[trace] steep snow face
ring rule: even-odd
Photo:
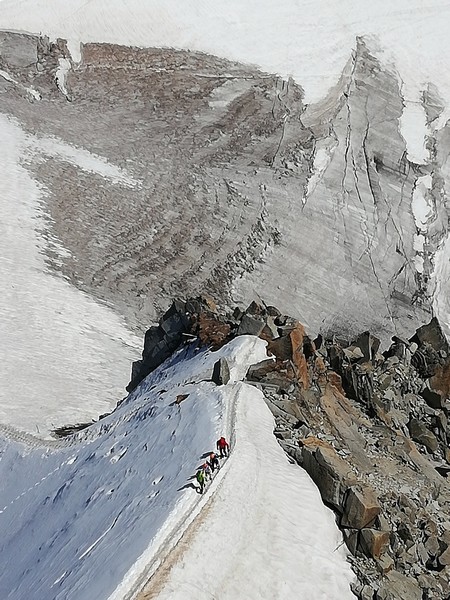
[[[0,423],[45,436],[53,428],[59,425],[89,420],[111,409],[123,395],[128,381],[131,361],[137,357],[141,341],[127,329],[123,321],[110,309],[95,302],[63,279],[51,274],[45,260],[45,250],[49,248],[56,262],[67,253],[58,240],[46,234],[48,222],[42,206],[45,193],[29,175],[23,164],[32,154],[61,156],[67,161],[75,162],[106,177],[121,178],[120,172],[94,156],[53,139],[42,138],[38,140],[26,135],[16,123],[0,114],[0,135],[2,150],[2,176],[0,180],[0,204],[2,217],[0,241],[0,279],[2,283],[0,298],[0,337],[3,351],[0,363]]]
[[[323,506],[315,486],[298,466],[290,464],[272,434],[274,423],[260,392],[240,381],[250,364],[266,358],[265,342],[252,336],[241,336],[214,353],[186,347],[154,372],[113,414],[69,440],[48,447],[28,436],[28,445],[4,438],[1,442],[0,475],[3,483],[0,495],[0,551],[4,561],[0,576],[1,599],[112,600],[134,597],[189,526],[196,532],[190,550],[182,556],[160,598],[225,598],[256,597],[269,600],[284,598],[296,590],[315,598],[352,598],[348,585],[352,576],[342,548],[335,550],[342,543],[331,512]],[[193,488],[193,475],[221,433],[230,438],[232,453],[202,497]],[[218,387],[209,381],[215,360],[226,356],[231,370],[231,383]],[[199,569],[202,574],[202,586],[196,591]],[[179,404],[174,401],[181,394],[188,395]],[[175,556],[186,546],[184,537]],[[154,582],[161,584],[159,571]],[[208,508],[197,518],[204,505]]]

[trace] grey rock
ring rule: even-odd
[[[259,336],[263,330],[265,326],[264,320],[258,317],[254,317],[247,314],[245,314],[242,319],[237,332],[238,335],[252,335]]]
[[[449,567],[450,565],[450,547],[448,547],[438,558],[439,565],[442,567]]]
[[[343,535],[344,541],[347,547],[351,554],[356,555],[358,547],[359,531],[354,529],[343,529]]]
[[[221,357],[214,365],[211,380],[218,385],[226,385],[230,380],[230,371],[228,363],[225,357]]]
[[[410,341],[415,342],[420,346],[425,343],[428,344],[437,352],[442,350],[447,353],[449,349],[448,343],[444,335],[441,327],[437,318],[433,317],[429,323],[417,329],[416,334],[412,337]]]
[[[302,466],[308,473],[317,486],[325,503],[332,505],[337,511],[342,511],[343,505],[343,501],[346,491],[351,484],[355,482],[355,478],[348,465],[332,448],[323,446],[313,447],[304,446],[302,449]]]
[[[429,430],[423,422],[415,418],[412,418],[409,423],[408,426],[410,433],[412,439],[417,442],[425,446],[429,452],[434,453],[438,449],[439,445],[438,440],[434,434]]]
[[[368,487],[362,489],[350,488],[346,497],[341,523],[342,527],[348,527],[357,529],[361,529],[369,527],[380,513],[381,509],[374,490]]]
[[[38,58],[37,51],[37,41],[35,37],[30,35],[5,32],[0,32],[0,56],[8,64],[14,67],[25,67],[36,64]]]
[[[370,528],[364,528],[360,530],[359,545],[362,552],[367,556],[371,558],[379,558],[389,544],[390,535],[389,531],[381,531]]]
[[[373,600],[375,591],[372,587],[368,585],[364,585],[359,595],[359,599],[362,600]]]

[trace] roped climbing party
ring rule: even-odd
[[[230,446],[223,435],[216,443],[216,447],[219,453],[219,456],[214,452],[210,452],[208,458],[197,470],[195,477],[198,484],[197,490],[201,495],[204,492],[207,480],[211,482],[214,472],[219,470],[220,466],[219,458],[224,459],[229,456]]]

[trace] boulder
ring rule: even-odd
[[[352,555],[356,556],[358,545],[359,531],[351,529],[343,529],[343,535],[344,541],[349,551]]]
[[[347,496],[345,500],[344,509],[341,521],[341,526],[357,529],[361,529],[366,528],[372,524],[381,511],[375,492],[371,488],[367,487],[360,489],[353,487],[348,490]]]
[[[449,348],[447,342],[437,318],[433,317],[429,323],[416,330],[416,334],[410,339],[410,342],[415,342],[420,346],[425,343],[428,344],[437,352],[441,351],[448,352]]]
[[[377,570],[383,575],[391,571],[394,567],[394,561],[388,553],[383,553],[379,558],[375,559],[376,565]]]
[[[441,567],[446,567],[450,566],[450,545],[445,551],[441,553],[442,554],[438,557],[438,561]]]
[[[385,575],[376,596],[377,600],[422,600],[422,591],[413,578],[405,576],[397,571],[393,570]]]
[[[365,357],[361,349],[357,346],[352,345],[344,349],[343,350],[345,356],[351,361],[357,361]]]
[[[266,314],[266,310],[263,304],[259,303],[253,300],[246,310],[245,313],[249,315],[256,315],[265,316]]]
[[[381,531],[370,528],[364,528],[360,530],[359,545],[361,552],[370,558],[379,558],[389,543],[390,535],[390,531]]]
[[[295,320],[285,331],[283,336],[273,340],[268,345],[268,351],[272,353],[280,361],[291,361],[294,366],[297,379],[302,383],[305,390],[309,385],[309,380],[307,362],[303,349],[304,344],[309,346],[310,342],[305,333],[303,325]]]
[[[248,381],[260,381],[264,379],[268,373],[274,371],[276,367],[276,362],[272,359],[267,359],[249,367],[246,377]]]
[[[174,300],[168,311],[164,314],[159,323],[161,328],[168,337],[177,336],[186,331],[190,328],[190,317],[186,310],[186,303],[180,300]]]
[[[144,347],[142,355],[143,361],[152,353],[154,349],[161,341],[164,337],[164,331],[158,326],[152,326],[145,332],[144,339]]]
[[[316,438],[307,438],[303,441],[302,452],[302,466],[308,473],[318,488],[323,500],[326,504],[330,505],[340,512],[342,512],[343,501],[347,488],[357,482],[346,461],[339,457],[333,448]]]
[[[226,385],[230,380],[230,371],[228,363],[225,357],[221,357],[214,365],[211,380],[218,385]]]
[[[424,546],[426,550],[428,555],[433,558],[437,556],[440,552],[440,546],[439,541],[436,535],[432,535],[427,538],[427,539],[424,544]]]
[[[281,316],[281,313],[276,307],[272,306],[268,306],[267,305],[266,310],[267,315],[268,315],[275,318]]]
[[[368,585],[364,585],[359,594],[359,599],[362,600],[373,600],[375,591],[372,587]]]
[[[223,346],[229,339],[231,332],[231,326],[227,323],[220,320],[209,312],[203,312],[198,315],[193,333],[197,334],[202,344],[209,346],[213,349],[216,350]]]
[[[450,448],[445,448],[444,455],[445,461],[450,464]]]
[[[441,408],[444,404],[446,399],[450,398],[450,360],[447,360],[443,365],[439,365],[436,370],[434,374],[429,381],[429,384],[432,390],[440,396],[436,401],[441,403],[437,408]]]
[[[245,314],[242,319],[240,324],[238,328],[237,335],[252,335],[259,336],[263,330],[265,326],[265,322],[263,319],[256,316],[250,316],[249,314]]]
[[[263,339],[269,342],[279,336],[277,327],[274,322],[274,318],[269,316],[268,316],[265,321],[264,327],[259,335]]]
[[[368,331],[366,331],[358,336],[358,338],[353,342],[351,347],[359,348],[363,356],[366,361],[372,361],[375,357],[377,353],[380,346],[380,340],[374,336]]]
[[[426,401],[429,406],[435,409],[439,409],[443,408],[444,404],[444,400],[440,393],[431,389],[427,387],[424,387],[420,394],[425,401]]]
[[[408,428],[412,439],[418,443],[424,445],[430,453],[434,453],[439,447],[438,441],[436,437],[426,426],[423,422],[413,417],[408,424]]]

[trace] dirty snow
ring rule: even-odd
[[[68,92],[66,85],[66,80],[67,74],[71,67],[71,63],[69,59],[65,58],[60,58],[58,62],[58,67],[55,74],[55,80],[57,84],[58,88],[63,93],[66,98],[70,98]]]
[[[403,111],[399,124],[401,133],[407,144],[407,157],[409,161],[418,164],[426,164],[430,159],[430,155],[429,151],[426,147],[426,139],[430,132],[426,122],[426,114],[423,105],[413,102],[406,102]]]

